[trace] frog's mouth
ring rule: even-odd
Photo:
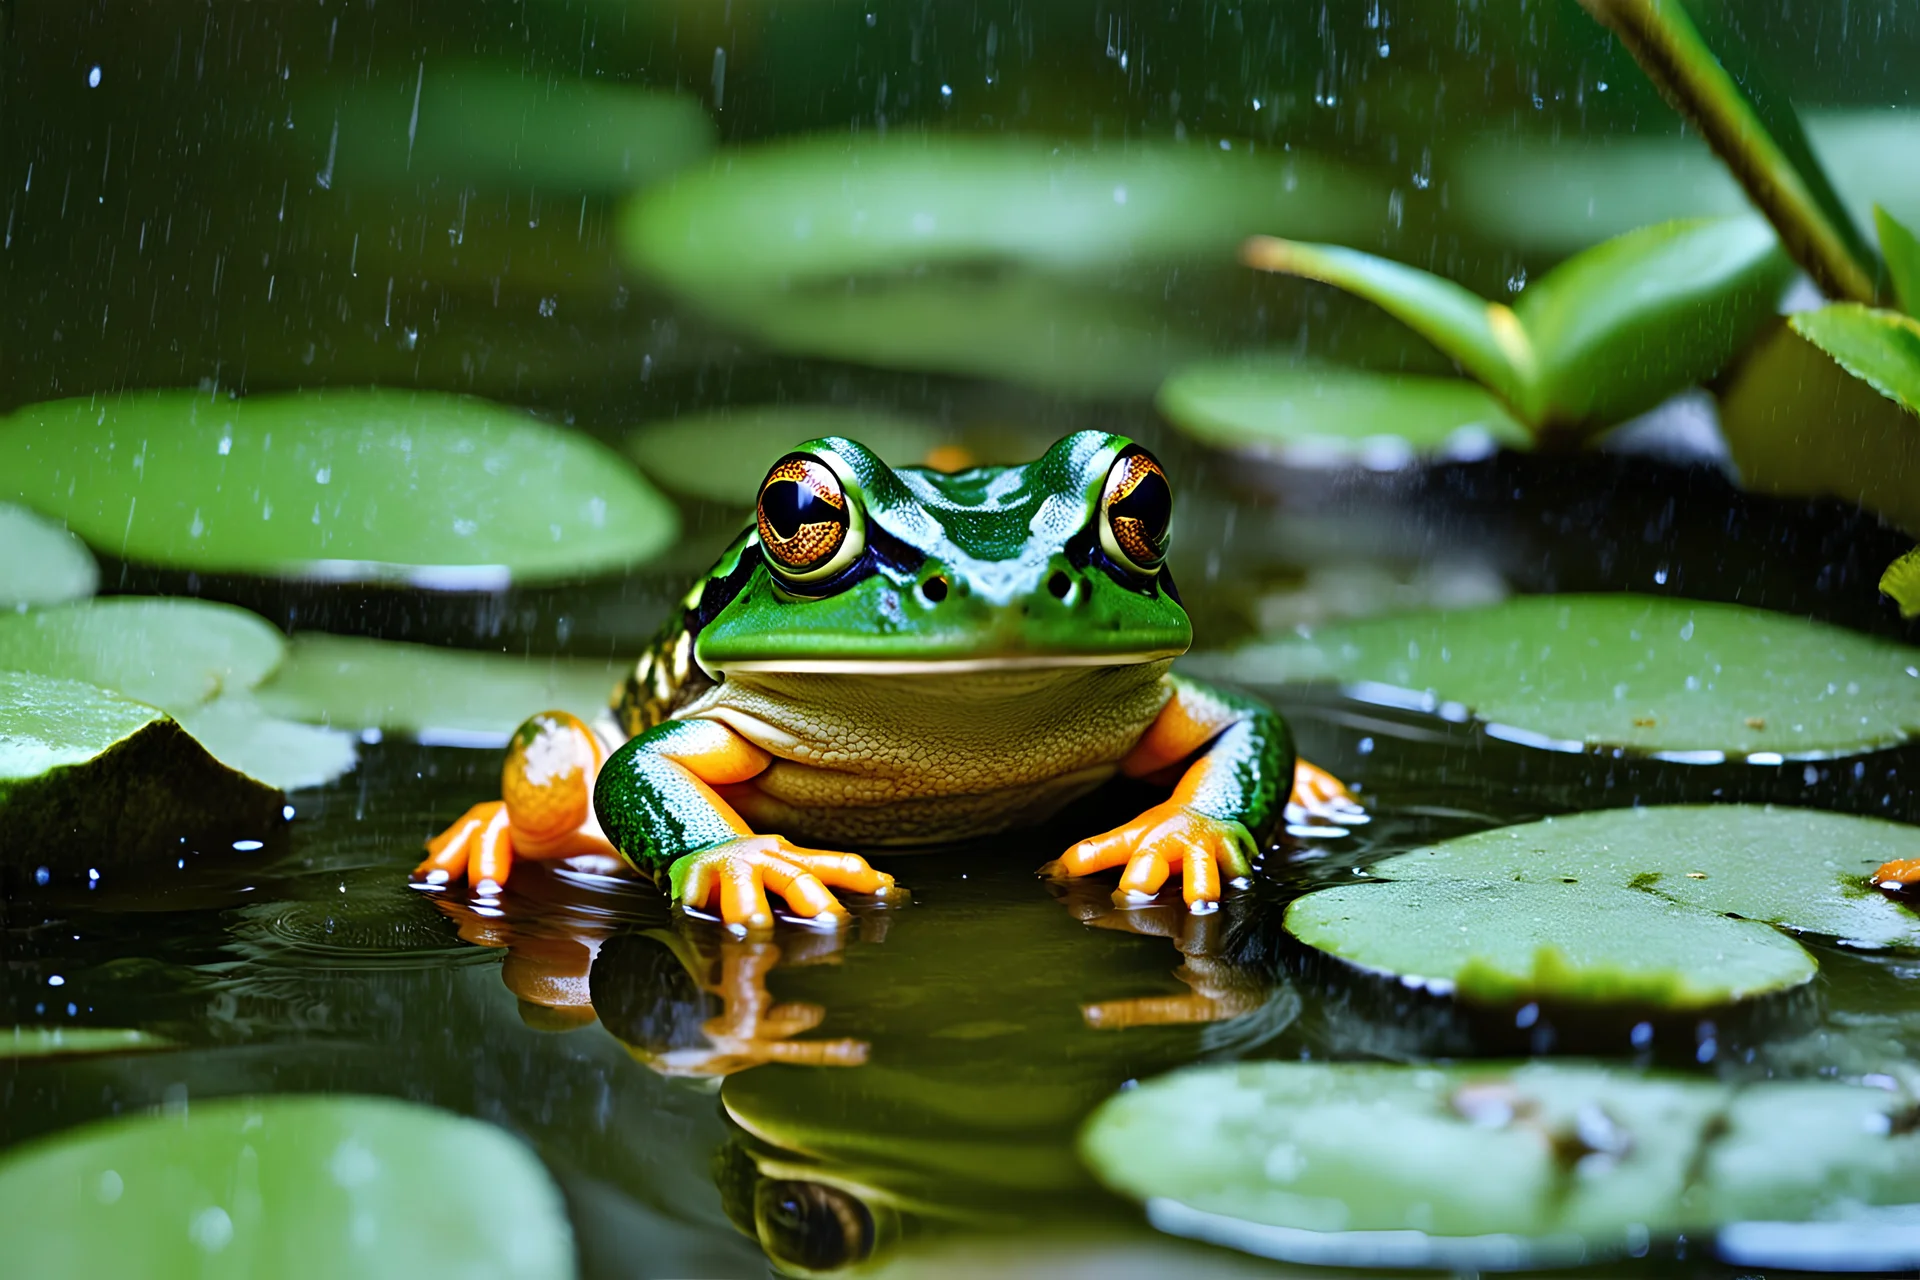
[[[761,673],[863,676],[915,676],[962,675],[987,672],[1119,667],[1172,661],[1186,650],[1171,648],[1151,651],[1077,654],[1021,653],[958,658],[908,659],[878,658],[783,658],[732,660],[717,664],[720,673]]]

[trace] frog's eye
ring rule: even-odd
[[[822,580],[844,569],[860,555],[864,547],[863,524],[838,476],[822,460],[796,452],[778,460],[761,486],[757,515],[758,533],[770,565],[781,578],[796,584]]]
[[[1135,445],[1117,457],[1107,477],[1100,504],[1099,533],[1102,549],[1113,562],[1147,575],[1158,573],[1166,555],[1171,517],[1172,492],[1165,473],[1155,458]]]

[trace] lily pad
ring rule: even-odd
[[[513,582],[548,582],[625,569],[666,548],[678,532],[673,506],[612,451],[583,436],[549,426],[520,411],[457,396],[391,391],[334,391],[241,399],[172,390],[31,405],[0,421],[0,493],[64,521],[93,546],[125,558],[196,570],[352,581],[404,582],[432,588],[494,590]]]
[[[1717,763],[1740,756],[1757,765],[1840,756],[1897,745],[1920,731],[1920,650],[1819,623],[1742,606],[1630,594],[1521,596],[1484,609],[1407,614],[1322,627],[1304,636],[1264,642],[1227,655],[1190,660],[1193,670],[1256,684],[1337,680],[1356,699],[1486,721],[1488,735],[1532,746],[1572,752],[1615,746],[1685,763]]]
[[[359,84],[342,100],[315,102],[329,146],[325,185],[373,182],[411,184],[438,179],[502,187],[511,184],[553,185],[578,191],[623,192],[643,186],[687,165],[712,149],[715,129],[697,100],[571,78],[528,77],[520,72],[473,66],[441,66],[428,62],[403,82]]]
[[[211,1275],[406,1277],[446,1275],[542,1280],[575,1275],[574,1247],[560,1191],[535,1156],[521,1143],[494,1127],[414,1104],[378,1098],[282,1096],[195,1101],[190,1110],[109,1119],[13,1150],[0,1165],[0,1232],[10,1267],[22,1275],[195,1277]]]
[[[1899,312],[1843,303],[1793,315],[1788,321],[1794,331],[1832,357],[1842,367],[1909,412],[1920,415],[1920,321]]]
[[[218,833],[258,836],[279,823],[282,795],[220,763],[160,710],[86,683],[0,669],[0,866],[26,873],[43,866],[68,867],[81,855],[92,868],[138,866],[177,852],[182,836]]]
[[[173,712],[194,707],[230,691],[243,691],[257,684],[279,665],[286,647],[279,632],[255,614],[233,606],[188,599],[133,597],[109,598],[0,617],[0,668],[82,680]]]
[[[435,745],[501,747],[524,719],[546,709],[566,710],[589,722],[607,708],[611,691],[628,669],[624,663],[469,652],[422,645],[312,633],[294,636],[283,666],[256,693],[261,706],[281,717],[355,731],[374,729],[408,734]]]
[[[1920,946],[1920,915],[1869,887],[1868,878],[1882,862],[1920,857],[1920,828],[1876,819],[1814,810],[1742,805],[1640,807],[1594,811],[1479,832],[1389,858],[1370,868],[1378,876],[1398,881],[1474,881],[1515,884],[1602,886],[1633,890],[1689,908],[1846,940],[1858,946]]]
[[[1533,438],[1496,397],[1477,383],[1466,379],[1376,373],[1275,361],[1212,361],[1183,368],[1161,385],[1156,402],[1162,414],[1176,426],[1208,444],[1301,466],[1361,465],[1380,470],[1399,468],[1423,457],[1468,458],[1484,456],[1497,448],[1528,449]]]
[[[272,716],[250,693],[234,693],[176,713],[182,727],[223,763],[267,784],[288,791],[321,786],[353,770],[358,756],[352,737],[339,731]]]
[[[0,1059],[26,1059],[95,1055],[162,1050],[178,1047],[175,1041],[137,1029],[83,1026],[15,1026],[9,1031],[0,1031]]]
[[[626,438],[625,449],[649,477],[669,490],[692,497],[742,507],[752,507],[770,464],[798,442],[826,435],[846,436],[871,448],[892,465],[921,465],[933,451],[958,436],[922,420],[880,411],[813,405],[766,405],[683,416],[641,427]]]
[[[18,506],[0,502],[0,609],[53,604],[91,596],[98,587],[98,567],[82,542],[59,525]]]
[[[1393,1065],[1267,1062],[1185,1070],[1113,1096],[1089,1120],[1080,1144],[1085,1161],[1112,1189],[1143,1202],[1160,1229],[1290,1261],[1403,1268],[1499,1269],[1580,1263],[1645,1252],[1651,1242],[1726,1230],[1725,1243],[1754,1222],[1778,1229],[1772,1245],[1746,1256],[1751,1266],[1785,1261],[1791,1242],[1875,1215],[1869,1236],[1898,1228],[1909,1259],[1920,1258],[1920,1214],[1905,1208],[1920,1170],[1920,1135],[1896,1120],[1911,1103],[1895,1093],[1828,1082],[1772,1082],[1736,1089],[1711,1080],[1573,1064],[1476,1064],[1442,1069]],[[1852,1245],[1845,1241],[1827,1253],[1827,1267],[1846,1267]]]
[[[1630,890],[1555,880],[1500,882],[1421,877],[1413,880],[1347,884],[1310,893],[1291,903],[1284,918],[1287,931],[1307,945],[1361,968],[1443,995],[1485,1004],[1518,1004],[1536,1000],[1570,1004],[1643,1006],[1669,1011],[1709,1008],[1793,988],[1813,979],[1817,965],[1804,949],[1764,923],[1731,919]]]

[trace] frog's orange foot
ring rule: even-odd
[[[1342,781],[1331,773],[1302,759],[1296,761],[1292,791],[1283,817],[1288,826],[1316,826],[1330,822],[1342,827],[1365,824],[1370,821],[1370,816]]]
[[[801,848],[776,835],[745,835],[680,858],[669,871],[674,899],[689,909],[717,910],[724,924],[739,930],[770,930],[775,918],[767,896],[770,891],[784,900],[791,914],[819,924],[840,927],[850,917],[830,888],[891,898],[902,895],[891,875],[879,872],[857,855]]]
[[[1183,869],[1183,897],[1191,911],[1205,912],[1217,909],[1224,884],[1242,888],[1251,877],[1256,844],[1245,826],[1236,821],[1216,818],[1172,801],[1151,807],[1132,822],[1072,846],[1063,857],[1042,867],[1039,874],[1055,877],[1078,877],[1120,865],[1126,867],[1112,900],[1120,907],[1150,902],[1176,867]]]
[[[502,772],[502,800],[476,805],[428,844],[428,856],[411,873],[414,884],[436,889],[466,878],[476,894],[497,895],[507,882],[516,857],[546,859],[613,852],[591,811],[592,788],[606,753],[592,731],[577,718],[563,711],[537,713],[518,727],[511,740]]]
[[[1884,863],[1871,874],[1870,881],[1875,887],[1890,894],[1904,894],[1920,888],[1920,859],[1900,859]]]

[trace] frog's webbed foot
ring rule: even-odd
[[[775,923],[768,892],[782,898],[793,915],[818,924],[839,928],[850,916],[831,889],[889,897],[898,893],[892,876],[875,870],[861,856],[798,847],[778,835],[743,835],[680,857],[669,870],[673,898],[689,910],[716,910],[723,923],[737,930],[767,930]]]
[[[414,884],[437,889],[465,878],[477,894],[495,896],[505,887],[516,858],[560,859],[589,854],[611,856],[615,852],[601,831],[592,811],[593,786],[606,752],[587,725],[566,712],[550,711],[529,718],[512,735],[502,775],[502,800],[478,804],[427,844],[428,856],[411,872]]]
[[[1242,888],[1251,876],[1256,844],[1245,826],[1238,821],[1216,818],[1172,799],[1148,809],[1133,821],[1075,845],[1063,856],[1039,869],[1041,875],[1061,878],[1078,877],[1118,866],[1126,867],[1112,898],[1116,906],[1145,905],[1160,889],[1175,867],[1183,871],[1183,899],[1195,913],[1217,910],[1224,884]]]
[[[1322,826],[1328,822],[1343,827],[1366,824],[1371,817],[1343,782],[1331,773],[1299,758],[1295,764],[1293,788],[1284,812],[1284,820],[1290,826]],[[1323,831],[1316,834],[1341,834]]]

